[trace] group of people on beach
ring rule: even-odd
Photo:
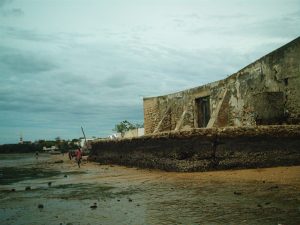
[[[76,152],[72,151],[69,151],[68,154],[70,160],[72,160],[73,157],[75,157],[77,163],[79,168],[80,168],[81,160],[82,162],[82,157],[83,153],[80,146],[74,151]],[[39,153],[37,150],[35,153],[35,158],[38,159],[39,157]]]
[[[74,155],[72,151],[69,151],[68,155],[70,160],[72,160],[73,156],[75,156],[75,158],[79,168],[80,168],[80,166],[82,159],[82,152],[81,147],[78,147],[75,152],[75,153]]]

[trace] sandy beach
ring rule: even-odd
[[[131,168],[114,165],[101,165],[84,159],[81,168],[66,155],[48,155],[42,156],[37,160],[30,156],[25,160],[19,160],[23,163],[5,164],[5,159],[1,165],[3,179],[0,188],[0,224],[103,224],[296,224],[300,224],[300,166],[257,169],[186,173],[169,172]],[[17,180],[10,179],[4,174],[13,169],[22,172],[15,172],[19,175],[28,171],[26,175]],[[12,160],[8,156],[7,160]]]

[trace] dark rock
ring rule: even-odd
[[[92,209],[96,209],[97,207],[97,203],[95,203],[91,206],[89,207]]]
[[[118,202],[120,202],[120,199],[117,199]]]
[[[235,191],[234,190],[234,194],[237,195],[241,195],[243,193]]]
[[[58,160],[53,163],[63,163],[65,161],[61,160]]]
[[[11,188],[11,192],[15,192],[17,190],[13,188],[12,190]]]
[[[266,202],[265,205],[267,205],[271,204],[271,202]]]
[[[48,182],[48,183],[49,188],[52,184],[52,182]]]
[[[44,205],[42,204],[38,204],[38,208],[41,209],[45,208],[44,207]]]
[[[69,175],[64,175],[65,178],[69,177],[67,176]]]
[[[270,187],[266,190],[270,190],[277,189],[280,187],[277,185],[275,185]]]
[[[130,198],[128,198],[128,201],[130,202],[134,201]]]
[[[263,206],[261,204],[257,204],[257,206],[261,208]]]
[[[25,187],[26,192],[27,190],[31,190],[31,188],[32,187],[29,186]]]

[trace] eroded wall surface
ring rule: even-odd
[[[196,100],[202,97],[209,96],[209,100],[210,119],[206,127],[247,126],[270,124],[300,124],[300,37],[286,45],[272,52],[227,78],[226,79],[195,88],[172,94],[163,96],[148,98],[144,98],[144,120],[145,134],[151,134],[168,131],[186,130],[199,127],[199,108],[196,104]]]
[[[138,138],[93,142],[90,159],[105,164],[114,164],[146,168],[153,168],[171,171],[197,171],[220,170],[238,168],[253,168],[279,166],[300,165],[300,125],[277,125],[273,126],[239,127],[199,129],[194,129],[187,131],[182,131],[162,133],[140,137]]]

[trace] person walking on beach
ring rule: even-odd
[[[79,169],[80,167],[82,156],[81,148],[79,146],[77,150],[76,151],[76,155],[75,153],[76,157],[76,159]]]
[[[35,153],[35,157],[37,160],[39,156],[39,152],[37,150]]]
[[[72,154],[71,150],[69,150],[68,155],[68,156],[71,161],[72,157]]]

